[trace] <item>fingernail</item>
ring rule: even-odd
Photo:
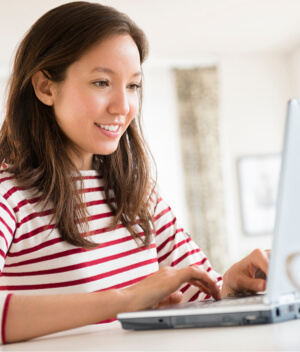
[[[260,291],[264,291],[265,289],[265,283],[264,282],[260,282],[258,285],[258,290]]]
[[[180,301],[182,299],[183,295],[181,291],[177,292],[176,293],[176,297],[175,295],[176,299],[176,300]]]

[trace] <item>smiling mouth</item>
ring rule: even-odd
[[[120,126],[121,125],[104,125],[95,123],[95,125],[101,128],[111,132],[117,132]]]

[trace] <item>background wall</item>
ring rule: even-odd
[[[226,194],[225,205],[227,219],[228,247],[229,254],[228,265],[257,247],[270,248],[272,241],[272,234],[249,236],[243,233],[237,170],[237,161],[241,156],[272,154],[281,152],[287,102],[292,97],[300,96],[300,90],[295,88],[299,83],[295,75],[295,69],[300,72],[297,58],[293,55],[262,53],[258,54],[228,55],[220,55],[215,63],[212,59],[212,64],[217,64],[219,75],[220,120],[221,149],[223,162],[224,185]],[[188,231],[189,226],[186,212],[188,208],[184,198],[183,175],[181,164],[180,145],[176,104],[176,94],[172,67],[185,66],[189,63],[170,63],[161,67],[154,65],[145,69],[146,84],[145,105],[145,121],[150,145],[157,162],[159,173],[159,183],[167,199],[178,215],[179,220]],[[194,61],[191,66],[204,66],[200,58],[198,64]],[[169,142],[161,144],[166,138]],[[295,67],[291,67],[292,60]]]
[[[144,118],[148,140],[157,163],[158,171],[158,181],[164,196],[174,209],[180,222],[188,231],[189,227],[187,216],[188,205],[185,201],[177,110],[176,91],[173,72],[173,68],[213,66],[218,67],[219,85],[221,146],[226,197],[225,202],[229,254],[228,265],[256,247],[270,247],[272,240],[272,234],[260,236],[246,236],[242,229],[236,162],[240,156],[281,152],[283,132],[287,101],[292,97],[300,97],[300,23],[298,18],[300,2],[296,0],[185,0],[105,0],[100,3],[111,5],[129,14],[145,31],[149,39],[151,54],[144,68],[146,88],[144,106]],[[30,25],[48,9],[69,1],[55,0],[42,1],[36,0],[0,0],[0,104],[3,111],[3,94],[14,48]]]
[[[226,176],[228,229],[230,234],[230,247],[231,255],[235,257],[246,254],[249,250],[258,246],[265,248],[271,246],[271,235],[251,236],[246,236],[242,231],[240,200],[237,173],[237,161],[240,156],[271,154],[281,152],[286,106],[288,99],[293,96],[291,85],[291,78],[289,68],[289,58],[284,55],[265,55],[227,56],[221,59],[220,66],[221,128],[223,137],[224,159],[224,172]]]

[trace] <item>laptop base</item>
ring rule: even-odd
[[[122,325],[123,329],[132,330],[145,330],[168,329],[197,328],[205,327],[236,326],[246,325],[265,324],[275,323],[295,319],[300,318],[300,303],[296,304],[293,303],[279,306],[264,310],[238,312],[214,314],[177,315],[170,315],[170,310],[166,311],[166,315],[164,317],[161,313],[161,309],[158,316],[134,318],[123,318],[119,319]]]

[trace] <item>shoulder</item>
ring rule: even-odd
[[[2,213],[1,217],[3,217],[2,221],[3,219],[7,225],[12,218],[13,222],[15,219],[14,212],[13,207],[14,209],[14,203],[9,200],[10,196],[14,191],[17,187],[15,177],[14,175],[9,173],[4,170],[0,169],[0,206]]]
[[[15,175],[6,171],[6,169],[0,168],[0,195],[3,196],[6,192],[15,187],[17,187],[17,183]]]
[[[162,210],[162,208],[168,208],[168,204],[163,200],[161,193],[160,187],[155,183],[151,183],[151,185],[149,189],[149,205],[150,211],[154,214],[158,213],[157,212]]]
[[[32,198],[32,190],[30,189],[27,190],[19,185],[16,175],[12,173],[1,167],[0,172],[0,200],[2,204],[5,204],[15,211],[20,203],[24,203],[27,199]]]

